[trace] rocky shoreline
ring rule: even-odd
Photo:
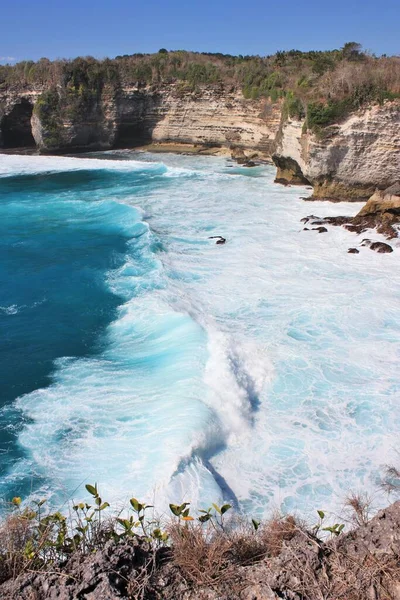
[[[315,230],[321,233],[327,232],[327,226],[342,226],[349,231],[357,234],[361,234],[373,229],[379,234],[383,235],[388,240],[392,240],[399,237],[400,227],[400,181],[383,191],[377,190],[358,213],[353,217],[338,216],[334,217],[319,217],[315,215],[310,215],[304,218],[300,221],[305,225],[304,230]],[[378,241],[374,242],[365,237],[361,242],[361,246],[365,246],[379,253],[390,253],[394,250],[389,244]],[[349,253],[357,254],[360,251],[356,248],[349,248]]]
[[[341,600],[400,600],[400,502],[396,502],[368,521],[365,520],[349,533],[334,535],[327,541],[322,541],[315,532],[307,530],[289,517],[269,529],[267,546],[256,546],[256,537],[246,537],[249,547],[245,548],[243,538],[240,552],[225,544],[226,536],[219,536],[218,547],[211,540],[201,549],[193,550],[193,563],[189,561],[191,550],[182,557],[180,544],[189,540],[195,547],[197,530],[182,526],[176,545],[156,547],[139,538],[131,541],[107,542],[101,550],[86,556],[75,554],[63,564],[56,564],[40,572],[27,572],[0,585],[0,599],[7,600],[162,600]]]

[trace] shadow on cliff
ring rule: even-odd
[[[131,148],[152,143],[153,131],[157,124],[163,117],[163,113],[161,109],[162,101],[161,95],[155,92],[151,94],[147,92],[135,91],[132,96],[121,96],[118,100],[118,119],[117,130],[114,144],[114,148]]]
[[[8,114],[4,115],[0,122],[0,147],[5,149],[26,148],[32,148],[36,147],[35,141],[32,134],[31,120],[33,109],[32,103],[25,99],[21,99],[20,102],[16,103]]]

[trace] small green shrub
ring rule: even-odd
[[[305,111],[303,105],[303,104],[299,98],[292,92],[288,92],[286,95],[284,104],[283,109],[283,118],[295,118],[299,120],[305,117]]]

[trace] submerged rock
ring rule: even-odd
[[[377,233],[384,235],[388,239],[392,239],[398,237],[400,229],[400,181],[383,191],[377,190],[370,198],[362,209],[353,217],[338,216],[336,217],[326,217],[322,220],[315,221],[311,224],[327,223],[337,226],[342,226],[349,231],[360,234],[370,229],[376,229]],[[390,252],[394,250],[387,244],[381,242],[377,242],[373,249],[379,252]],[[373,241],[364,239],[362,245],[371,245]],[[305,223],[311,218],[307,217],[301,220]]]

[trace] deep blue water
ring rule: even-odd
[[[1,344],[0,355],[1,406],[7,416],[0,421],[1,475],[5,474],[23,451],[16,441],[25,421],[19,411],[13,408],[13,402],[18,396],[49,385],[54,369],[54,360],[63,356],[80,357],[98,353],[102,344],[101,335],[105,328],[116,316],[116,308],[123,300],[111,291],[105,280],[105,273],[123,265],[127,241],[132,236],[128,228],[124,228],[124,220],[131,217],[132,209],[114,201],[95,200],[97,195],[104,199],[107,188],[115,185],[115,177],[105,170],[87,171],[35,174],[4,177],[0,180],[0,311]],[[130,186],[139,183],[137,175],[129,173],[121,176],[121,185]],[[17,487],[16,492],[24,493],[27,489]]]

